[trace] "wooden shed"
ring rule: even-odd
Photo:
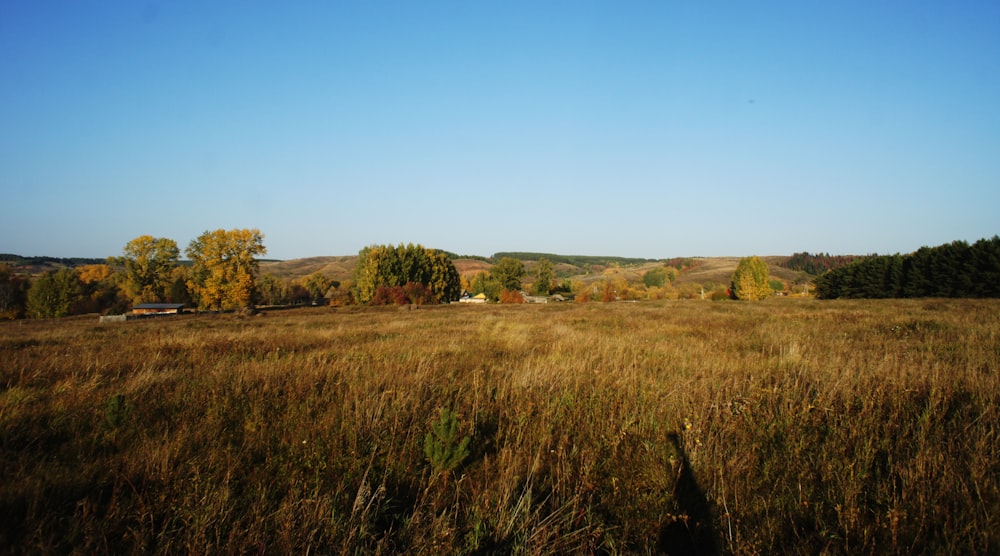
[[[138,304],[132,307],[132,315],[175,315],[180,313],[185,304],[173,303],[145,303],[143,304]]]

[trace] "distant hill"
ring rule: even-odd
[[[461,276],[468,277],[473,276],[483,271],[488,271],[493,265],[484,259],[462,258],[453,258],[452,261],[457,270]]]
[[[316,272],[320,272],[334,280],[343,281],[352,278],[358,259],[357,255],[349,256],[329,256],[313,257],[280,261],[262,261],[259,266],[261,274],[269,274],[282,279],[295,279],[305,277]]]
[[[691,283],[698,283],[706,285],[710,283],[728,285],[737,267],[741,257],[715,257],[711,258],[691,258],[692,265],[681,272],[677,279],[676,284]],[[806,281],[805,273],[787,268],[781,265],[789,258],[786,256],[765,256],[760,258],[767,264],[770,276],[792,284],[797,281]]]
[[[42,256],[25,256],[4,253],[0,255],[0,264],[5,264],[11,267],[15,273],[22,274],[39,275],[52,270],[57,270],[61,268],[73,268],[85,265],[106,263],[106,259],[100,258],[85,258],[79,257],[65,258]]]
[[[85,258],[79,257],[65,258],[41,256],[33,256],[29,257],[13,254],[5,254],[0,254],[0,263],[6,263],[15,266],[42,265],[47,265],[63,267],[72,267],[93,264],[102,264],[106,262],[106,258]]]
[[[461,276],[470,277],[482,271],[488,271],[496,261],[505,256],[512,256],[524,262],[528,277],[532,274],[537,260],[543,257],[553,262],[556,275],[561,279],[600,280],[608,268],[619,268],[628,280],[639,280],[646,271],[664,264],[683,262],[683,268],[676,281],[677,285],[689,283],[728,285],[740,259],[735,257],[692,258],[669,260],[589,256],[563,256],[550,254],[509,252],[495,254],[492,258],[456,256],[452,261]],[[358,259],[358,255],[314,257],[281,261],[261,261],[260,268],[262,273],[269,273],[281,279],[293,279],[302,278],[318,271],[335,280],[343,281],[352,278]],[[789,283],[810,281],[811,277],[802,272],[781,266],[788,260],[788,256],[761,257],[767,264],[771,276]]]
[[[584,256],[526,252],[497,252],[492,257],[494,262],[506,256],[524,261],[536,261],[544,258],[556,264],[560,263],[583,268],[590,266],[627,266],[640,265],[656,261],[656,259],[634,258],[607,256]]]
[[[315,272],[320,272],[335,280],[341,281],[352,279],[358,260],[357,254],[349,256],[332,256],[314,257],[281,261],[261,261],[259,271],[263,274],[269,274],[282,279],[296,279],[303,278]],[[466,276],[470,276],[482,271],[488,271],[493,265],[483,259],[463,258],[454,258],[453,263],[460,274]]]

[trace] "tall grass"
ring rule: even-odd
[[[202,316],[101,325],[90,319],[0,324],[0,547],[4,552],[151,553],[644,553],[696,551],[731,553],[996,553],[1000,548],[1000,414],[1000,303],[992,301],[844,301],[774,300],[757,304],[696,302],[423,308],[417,311],[312,309],[271,313],[264,317]],[[430,462],[427,438],[448,414],[458,423],[455,438],[472,438],[453,466]]]

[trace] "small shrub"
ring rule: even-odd
[[[421,283],[409,282],[403,288],[406,296],[411,304],[416,305],[432,304],[436,302],[434,295],[429,287]]]
[[[396,305],[400,306],[412,304],[417,305],[432,304],[437,302],[431,289],[422,283],[410,282],[403,286],[380,286],[376,289],[375,294],[370,303],[372,305]]]
[[[433,424],[430,432],[425,436],[424,447],[425,454],[433,469],[437,472],[448,472],[459,466],[470,454],[469,445],[472,437],[466,436],[459,440],[459,432],[460,424],[454,412],[447,408],[441,408],[439,420]]]
[[[717,289],[710,292],[709,299],[713,301],[720,301],[732,299],[732,296],[729,290],[725,289]]]
[[[401,306],[410,303],[402,286],[396,286],[392,287],[384,286],[380,286],[376,291],[370,303],[372,305],[397,305]]]
[[[525,299],[520,293],[519,291],[513,290],[505,289],[500,291],[499,298],[499,302],[506,304],[516,304],[525,303]]]
[[[108,399],[105,405],[105,424],[108,429],[113,430],[118,430],[127,424],[130,416],[130,407],[124,395],[120,393],[112,396]]]

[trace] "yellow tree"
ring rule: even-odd
[[[143,235],[128,242],[123,250],[123,256],[117,260],[124,268],[125,273],[122,287],[126,296],[134,303],[165,301],[171,282],[171,274],[178,262],[179,250],[175,241],[168,238],[158,238],[148,235]]]
[[[79,303],[82,312],[102,312],[112,309],[118,310],[123,308],[128,301],[121,296],[121,292],[116,275],[112,267],[107,264],[94,264],[77,267],[78,277],[82,286],[85,299]]]
[[[357,299],[362,303],[367,303],[372,300],[378,287],[383,285],[390,286],[403,285],[396,283],[396,274],[390,270],[395,252],[391,246],[381,245],[372,245],[364,248],[360,251],[357,265],[355,271],[355,284]]]
[[[193,263],[188,281],[188,287],[198,301],[200,307],[219,310],[251,307],[255,293],[258,262],[255,257],[266,253],[266,248],[263,244],[263,235],[258,229],[239,229],[227,230],[219,229],[211,232],[207,231],[190,243],[185,252]]]
[[[733,297],[739,300],[759,300],[768,297],[772,294],[769,282],[769,274],[766,264],[758,256],[754,256],[741,259],[732,277],[731,290]]]
[[[109,280],[113,277],[113,270],[109,265],[103,264],[93,264],[89,265],[83,265],[76,268],[81,282],[87,286]]]

